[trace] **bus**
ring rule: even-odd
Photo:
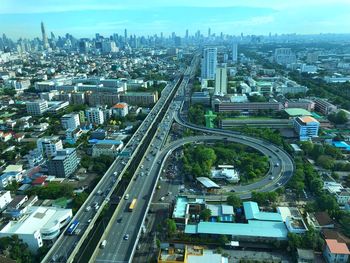
[[[68,228],[66,233],[69,235],[73,235],[74,231],[75,231],[79,224],[79,221],[78,220],[74,220],[70,225],[69,228]]]
[[[129,210],[130,212],[134,210],[132,209],[134,209],[136,205],[137,199],[135,199],[137,198],[133,199],[129,207]]]

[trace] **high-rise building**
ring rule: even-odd
[[[222,64],[224,65],[221,65],[216,68],[215,79],[215,95],[223,95],[227,94],[227,69],[226,64]]]
[[[127,33],[127,29],[125,29],[124,32],[124,42],[127,43],[128,41]]]
[[[49,47],[48,39],[46,33],[45,29],[44,24],[45,23],[41,22],[41,27],[42,37],[43,45],[44,49],[48,49]]]
[[[54,176],[63,178],[68,177],[73,174],[76,170],[79,164],[79,161],[76,152],[75,148],[68,148],[57,151],[57,155],[48,162],[48,171],[49,175],[54,175]]]
[[[205,48],[203,53],[202,64],[202,70],[201,75],[202,79],[207,79],[214,80],[215,78],[215,72],[217,64],[217,48]]]
[[[187,28],[186,31],[185,38],[188,39],[189,37],[189,30]]]
[[[62,149],[63,147],[62,142],[59,138],[58,136],[46,136],[48,137],[43,137],[38,139],[37,142],[37,147],[39,151],[39,152],[43,153],[44,156],[50,158],[56,155],[57,151]]]
[[[212,36],[211,35],[211,28],[208,28],[208,37]]]
[[[232,60],[235,64],[238,60],[238,47],[237,43],[233,43],[232,48]]]

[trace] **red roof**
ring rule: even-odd
[[[117,108],[122,109],[127,107],[128,106],[124,103],[118,103],[114,105],[113,108]]]
[[[34,185],[41,185],[45,182],[47,177],[46,176],[42,176],[37,178],[31,183]]]
[[[350,255],[350,252],[346,244],[345,243],[341,243],[339,242],[335,239],[327,239],[325,240],[327,245],[331,253],[336,254],[343,254]]]

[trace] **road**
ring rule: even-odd
[[[169,96],[176,86],[180,78],[178,77],[172,82],[171,82],[163,89],[162,94],[158,101],[126,145],[123,150],[124,156],[118,156],[104,175],[72,220],[77,219],[80,223],[78,227],[80,231],[79,235],[65,235],[62,227],[62,232],[50,250],[45,257],[42,262],[71,262],[85,238],[92,229],[94,224],[102,210],[105,204],[107,204],[109,199],[123,175],[137,154],[148,134],[152,133],[151,128],[152,128]],[[94,208],[95,204],[97,208]]]

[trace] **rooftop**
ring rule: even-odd
[[[199,181],[204,187],[209,188],[219,188],[221,187],[214,182],[208,178],[206,177],[197,177],[197,181]]]
[[[287,239],[288,230],[283,222],[259,221],[249,220],[247,224],[241,223],[229,223],[207,222],[201,222],[196,225],[186,225],[185,230],[185,234],[208,234],[231,235],[236,236],[255,237],[274,238],[283,239]]]
[[[345,243],[341,243],[334,239],[327,239],[325,240],[327,245],[331,253],[336,254],[343,254],[350,255],[350,252],[346,244]]]
[[[310,116],[304,116],[302,117],[298,117],[300,121],[306,124],[311,123],[318,123],[318,121],[314,118]]]
[[[247,220],[253,219],[257,220],[270,221],[278,221],[283,222],[281,214],[277,213],[267,212],[261,212],[256,202],[243,202],[244,209],[245,213],[245,216]]]
[[[285,111],[288,115],[292,117],[303,116],[311,116],[312,114],[308,111],[304,109],[300,108],[288,108],[286,109],[285,110]]]

